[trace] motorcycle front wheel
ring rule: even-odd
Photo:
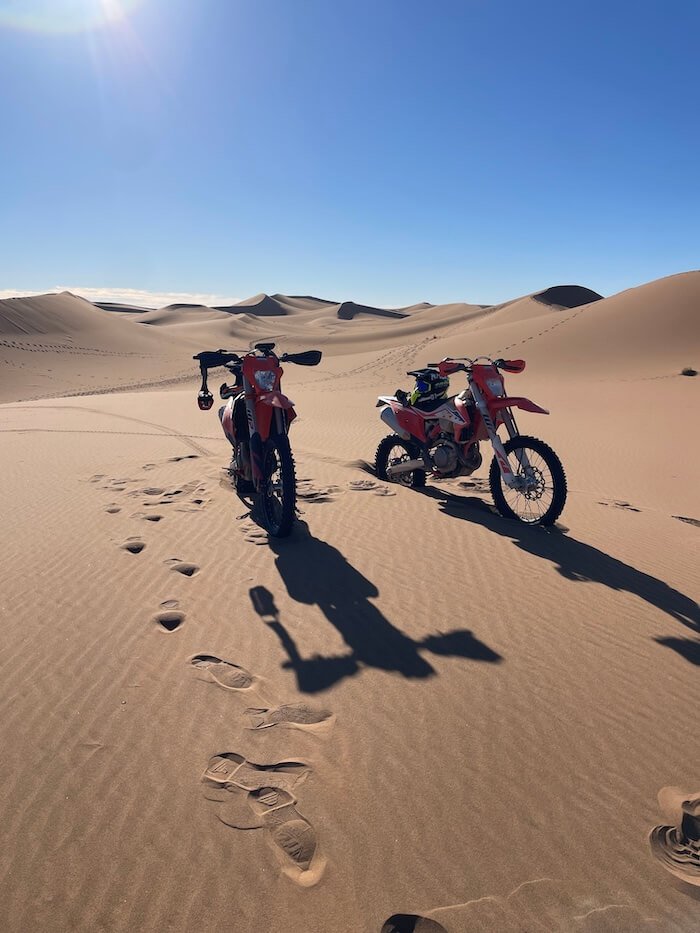
[[[263,482],[261,491],[258,495],[257,505],[265,528],[272,537],[284,537],[290,534],[295,515],[296,501],[296,486],[295,467],[288,438],[285,434],[269,439],[265,445],[263,464]]]
[[[491,492],[497,509],[502,516],[520,521],[526,524],[550,526],[559,518],[564,507],[567,495],[567,483],[563,467],[556,453],[544,442],[536,438],[527,436],[516,436],[504,444],[509,465],[514,475],[523,478],[525,484],[523,489],[510,488],[504,482],[496,456],[491,463],[489,478]],[[521,452],[526,455],[526,467],[522,463]]]

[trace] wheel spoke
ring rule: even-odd
[[[525,480],[527,484],[524,489],[510,488],[502,482],[503,493],[509,507],[520,520],[529,524],[537,524],[549,509],[554,497],[554,479],[550,468],[543,456],[537,451],[524,446],[509,452],[509,461],[514,475]],[[527,461],[528,466],[524,468],[521,458],[523,454]]]

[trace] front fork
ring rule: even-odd
[[[261,438],[257,428],[257,422],[255,410],[255,389],[247,377],[243,374],[243,382],[250,451],[252,478],[256,491],[261,492],[263,481],[263,447]]]
[[[503,443],[499,437],[482,393],[475,384],[471,384],[471,393],[485,425],[499,466],[504,483],[510,488],[523,489],[527,487],[527,477],[530,472],[530,464],[525,450],[518,449],[516,453],[524,474],[514,474],[510,467]],[[513,415],[509,409],[503,409],[501,415],[502,420],[511,439],[518,435],[518,430]]]
[[[253,482],[257,492],[263,491],[265,480],[263,464],[264,456],[264,445],[258,429],[255,408],[255,401],[256,395],[254,387],[244,374],[243,379],[247,422],[250,442],[250,456]],[[278,434],[285,433],[284,413],[282,409],[274,408],[275,425]]]

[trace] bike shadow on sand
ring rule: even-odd
[[[276,634],[288,657],[282,666],[295,670],[300,691],[314,693],[326,689],[346,677],[355,676],[366,666],[397,673],[407,678],[424,679],[437,674],[423,653],[494,663],[502,662],[502,657],[467,629],[436,633],[417,641],[393,625],[371,601],[379,595],[377,587],[346,559],[338,549],[311,534],[305,522],[298,522],[292,535],[285,539],[270,538],[270,546],[276,555],[276,566],[290,597],[301,605],[316,605],[339,633],[349,650],[341,655],[302,657],[294,639],[281,620],[272,592],[258,585],[249,591],[256,612]]]
[[[517,547],[538,557],[550,561],[562,576],[571,581],[600,583],[616,591],[627,591],[662,611],[687,628],[700,633],[700,606],[689,597],[661,580],[570,536],[567,531],[557,526],[550,528],[535,527],[501,517],[482,499],[476,496],[460,496],[443,489],[429,487],[421,491],[423,495],[438,500],[443,513],[481,526],[504,537],[510,538]]]

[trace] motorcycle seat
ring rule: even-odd
[[[418,400],[413,407],[420,412],[426,412],[430,413],[444,406],[449,400],[442,398],[432,400]]]

